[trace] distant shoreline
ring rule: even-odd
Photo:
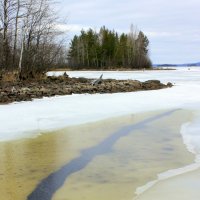
[[[139,69],[125,68],[119,68],[115,69],[117,68],[105,69],[98,69],[100,68],[94,69],[86,69],[88,68],[80,69],[76,69],[66,68],[62,68],[50,69],[49,72],[58,71],[117,71],[115,72],[120,71],[120,72],[123,71],[151,71],[164,70],[162,71],[169,70],[177,70],[172,68],[154,67],[156,68],[143,69]]]

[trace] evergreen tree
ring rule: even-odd
[[[91,29],[87,31],[82,30],[80,36],[74,36],[70,44],[70,48],[68,56],[69,61],[69,65],[73,68],[86,68],[95,69],[102,68],[104,69],[120,67],[125,68],[144,68],[151,67],[151,62],[148,55],[148,51],[149,41],[141,30],[138,34],[131,25],[131,30],[129,34],[122,33],[121,35],[114,31],[112,31],[103,26],[98,33],[97,33]]]

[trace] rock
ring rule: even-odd
[[[10,98],[9,97],[5,95],[3,97],[1,94],[0,99],[0,103],[9,103],[10,102]]]
[[[69,76],[65,71],[63,75],[65,78],[68,78]]]
[[[20,94],[25,94],[31,91],[29,88],[25,87],[23,89],[22,87],[19,91]]]
[[[15,93],[17,91],[15,87],[13,86],[11,90],[12,93]]]
[[[84,78],[85,77],[82,77],[78,78],[78,81],[81,83],[88,83],[88,79]]]
[[[158,80],[148,80],[150,81],[145,81],[143,84],[143,88],[147,90],[152,90],[159,89],[167,87],[167,86],[163,84]]]
[[[168,82],[167,85],[167,87],[171,87],[169,88],[173,87],[173,84],[170,82]]]
[[[21,88],[20,91],[25,92],[29,92],[31,90],[27,87],[23,87],[25,88]]]
[[[158,80],[149,80],[144,82],[146,84],[158,84],[162,83]]]
[[[37,92],[41,92],[43,94],[48,94],[49,90],[43,87],[40,89],[38,90],[40,91],[36,90]]]
[[[141,82],[136,80],[125,80],[105,79],[101,84],[91,85],[92,79],[80,78],[70,78],[65,75],[60,77],[48,77],[45,79],[37,81],[29,82],[22,81],[14,84],[8,83],[0,85],[0,103],[7,103],[17,101],[27,101],[31,100],[35,98],[49,97],[57,95],[71,95],[72,93],[77,94],[87,93],[91,94],[98,93],[109,93],[126,92],[130,92],[142,90],[149,90],[160,89],[173,86],[170,82],[166,85],[162,84],[159,80],[150,80],[145,82]]]
[[[141,82],[137,80],[135,80],[131,83],[133,83],[134,87],[139,88],[142,86]]]

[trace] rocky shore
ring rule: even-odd
[[[45,97],[50,97],[58,95],[63,95],[80,94],[87,93],[91,94],[100,93],[112,93],[127,92],[131,92],[145,90],[154,90],[161,89],[169,87],[173,87],[172,86],[171,82],[166,85],[157,80],[150,80],[145,82],[141,82],[136,80],[122,80],[108,79],[104,79],[101,84],[96,85],[92,85],[92,79],[80,78],[70,78],[64,75],[59,77],[47,77],[44,79],[40,80],[16,82],[14,83],[0,83],[0,103],[3,104],[14,102],[26,101],[30,101],[34,99]]]

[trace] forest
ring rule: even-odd
[[[147,37],[142,31],[138,31],[133,25],[131,25],[130,32],[127,34],[124,33],[120,34],[113,30],[112,31],[103,26],[98,33],[91,29],[87,31],[82,30],[80,36],[75,35],[71,42],[68,56],[69,66],[75,69],[84,69],[82,68],[91,69],[110,69],[121,68],[138,69],[149,68],[152,66],[151,61],[149,57],[149,41]]]
[[[81,69],[106,69],[123,67],[121,68],[134,68],[138,69],[151,67],[151,62],[149,56],[149,41],[142,31],[137,31],[132,25],[129,34],[124,33],[120,34],[113,30],[112,31],[103,26],[98,33],[92,29],[86,30],[82,30],[79,36],[75,35],[68,46],[65,41],[67,37],[65,33],[59,30],[58,26],[60,22],[59,13],[54,9],[56,4],[56,0],[0,0],[0,77],[7,72],[14,72],[19,79],[26,79],[33,78],[39,74],[43,74],[50,69],[62,68]]]
[[[2,75],[6,71],[12,72],[16,72],[20,78],[24,78],[24,79],[33,77],[48,70],[51,66],[59,66],[66,62],[66,53],[63,40],[62,33],[56,26],[58,22],[58,16],[54,10],[54,7],[56,2],[52,0],[0,0],[0,71]]]

